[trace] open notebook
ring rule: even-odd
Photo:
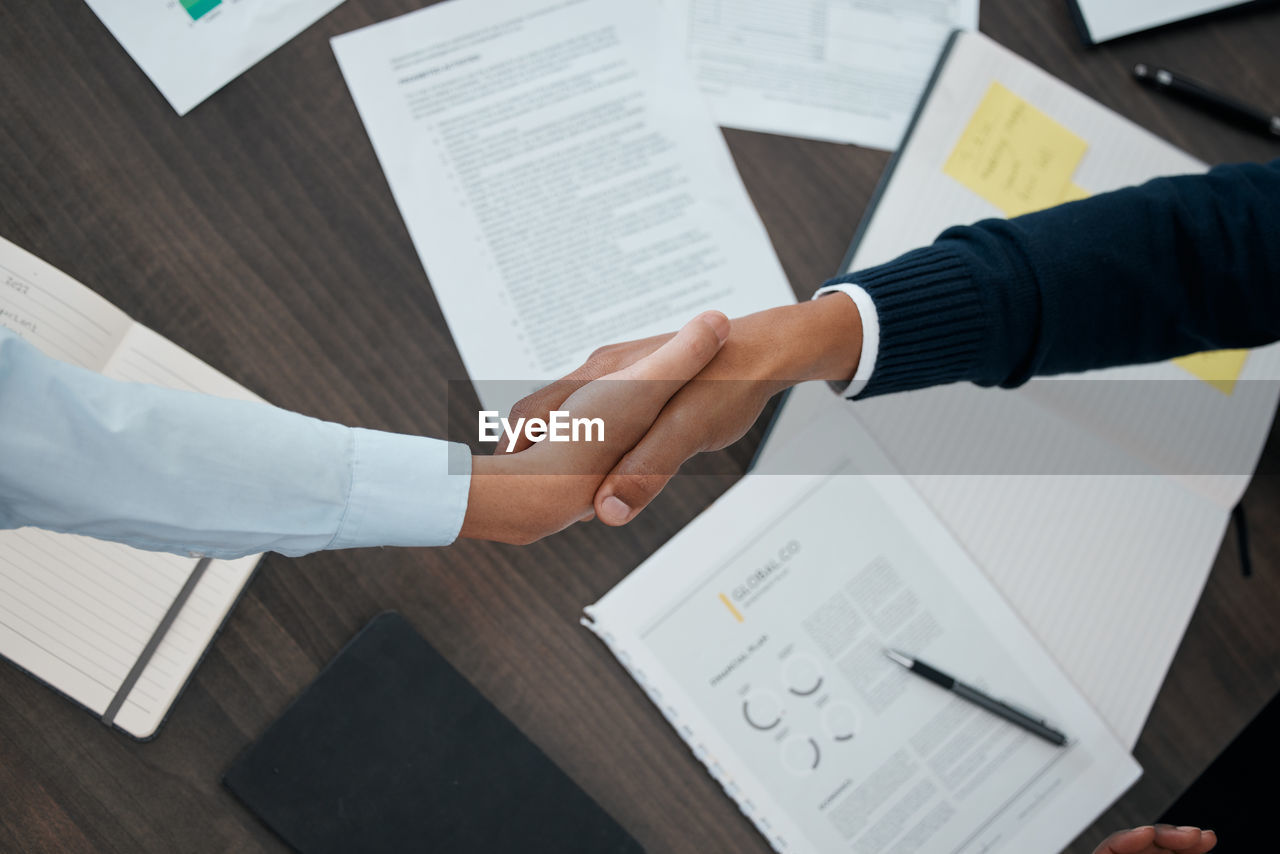
[[[1275,345],[1257,350],[1224,352],[1071,377],[1037,379],[1014,392],[960,384],[846,404],[819,385],[796,388],[781,409],[756,463],[756,472],[795,471],[795,461],[779,468],[778,451],[813,420],[838,419],[852,443],[871,438],[912,483],[1125,743],[1135,744],[1198,598],[1229,518],[1255,467],[1276,409],[1280,351]],[[948,226],[995,216],[1011,216],[1162,175],[1202,171],[1205,166],[981,35],[964,33],[954,36],[900,151],[890,166],[840,271],[863,269],[930,242]]]
[[[129,735],[144,739],[154,735],[249,579],[260,556],[215,562],[145,551],[94,539],[27,528],[0,531],[0,655]],[[0,237],[0,322],[51,356],[120,379],[203,392],[229,398],[256,399],[253,394],[162,337],[139,324],[80,283]]]

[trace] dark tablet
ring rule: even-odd
[[[397,613],[384,613],[367,625],[255,744],[239,757],[223,779],[226,786],[292,847],[305,854],[339,852],[637,852],[642,850],[627,833],[411,628]]]

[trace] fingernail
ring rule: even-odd
[[[609,496],[601,503],[601,516],[603,521],[614,524],[624,524],[631,513],[631,508],[624,502],[615,496]]]
[[[712,327],[716,334],[720,344],[724,344],[730,333],[731,326],[727,316],[718,311],[708,311],[701,315],[702,319]]]
[[[1181,831],[1200,831],[1200,828],[1191,826],[1179,826],[1177,829]]]

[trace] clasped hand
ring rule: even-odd
[[[625,525],[651,502],[686,460],[701,452],[719,450],[739,439],[752,425],[771,396],[797,382],[814,379],[847,380],[854,375],[861,350],[861,322],[856,308],[849,298],[837,294],[810,302],[771,309],[731,321],[719,312],[704,312],[676,333],[601,347],[580,368],[516,403],[508,419],[546,419],[557,409],[579,417],[600,417],[606,424],[604,442],[534,443],[524,435],[508,450],[504,442],[492,457],[474,457],[469,505],[461,536],[526,544],[594,515],[607,525]]]

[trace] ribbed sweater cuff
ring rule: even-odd
[[[968,265],[950,248],[934,245],[910,252],[888,263],[839,277],[827,283],[856,283],[870,295],[876,307],[880,329],[879,350],[873,374],[859,398],[955,382],[971,378],[976,361],[981,357],[987,318]]]

